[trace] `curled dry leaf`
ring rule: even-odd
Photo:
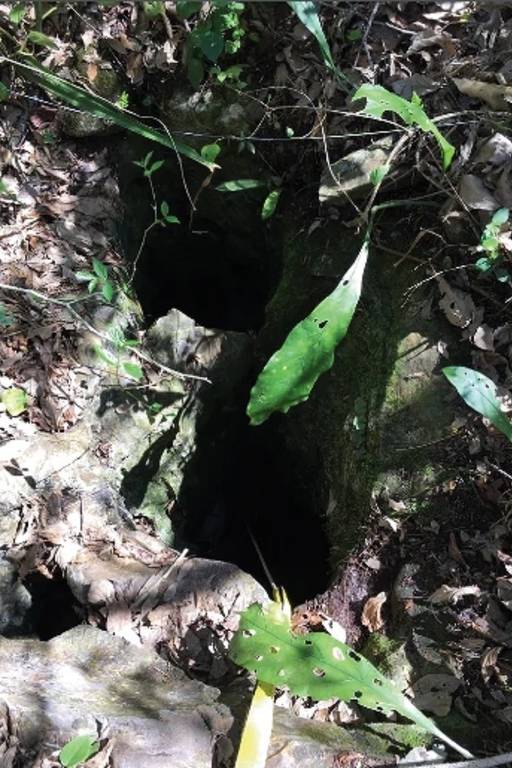
[[[384,621],[382,617],[382,608],[387,599],[387,594],[384,592],[380,592],[379,594],[367,600],[364,606],[361,619],[362,624],[369,629],[370,632],[374,632],[380,629],[384,626]]]
[[[479,100],[487,104],[492,110],[499,111],[510,111],[512,108],[512,86],[500,85],[463,78],[453,78],[453,81],[460,93]]]
[[[438,283],[442,296],[439,305],[450,323],[455,326],[461,328],[465,328],[471,324],[476,312],[476,308],[473,300],[471,296],[458,288],[452,286],[442,277],[438,277]]]
[[[444,604],[451,603],[455,604],[459,600],[466,596],[474,596],[478,597],[481,593],[480,588],[476,585],[456,588],[446,585],[442,585],[430,595],[429,600],[432,604]]]
[[[487,649],[482,656],[481,661],[481,669],[482,677],[487,684],[496,670],[499,655],[504,648],[500,646],[496,646]]]

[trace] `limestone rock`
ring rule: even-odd
[[[27,613],[31,605],[31,597],[29,592],[21,583],[18,578],[17,570],[14,564],[2,557],[0,559],[0,634],[7,636],[15,634],[20,634],[26,626],[27,620]]]
[[[372,186],[371,173],[387,163],[392,147],[392,140],[387,138],[351,153],[331,164],[331,168],[325,168],[322,174],[319,192],[319,203],[329,203],[337,205],[347,205],[347,196],[356,198],[366,195]]]

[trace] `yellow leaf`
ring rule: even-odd
[[[274,686],[266,683],[258,683],[254,693],[248,715],[242,735],[235,768],[264,768],[266,762],[272,729],[273,717],[273,708]]]

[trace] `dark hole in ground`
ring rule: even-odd
[[[31,630],[40,640],[48,640],[59,635],[69,629],[82,623],[77,602],[64,579],[57,577],[50,579],[38,573],[31,573],[24,579],[23,584],[31,594],[32,604],[27,614],[26,621]]]
[[[250,528],[277,584],[284,586],[293,602],[297,604],[327,588],[328,548],[322,525],[298,491],[292,468],[275,455],[275,419],[265,426],[250,427],[245,412],[250,387],[257,373],[255,368],[252,378],[241,387],[235,429],[227,436],[198,428],[196,441],[198,458],[187,471],[186,489],[178,500],[180,523],[173,517],[173,528],[179,532],[175,547],[189,547],[192,553],[229,561],[252,573],[265,587],[269,586],[249,533]],[[223,195],[207,187],[198,198],[197,210],[190,221],[190,207],[178,174],[158,172],[154,178],[157,200],[165,200],[182,224],[154,228],[147,237],[145,247],[139,255],[134,284],[148,323],[176,307],[206,327],[255,333],[264,324],[265,306],[276,286],[280,269],[279,228],[261,222],[261,195],[248,192]],[[151,222],[151,198],[148,184],[131,160],[145,156],[145,151],[128,147],[129,161],[118,165],[121,192],[126,208],[123,236],[128,263],[136,257],[145,229]],[[137,485],[143,497],[142,476],[132,473],[124,493],[128,506],[137,506]],[[190,168],[190,190],[193,196],[204,178],[203,168],[198,179]],[[212,443],[216,452],[222,452],[221,466],[211,467]],[[234,170],[231,178],[258,175]],[[218,433],[225,431],[221,415]]]

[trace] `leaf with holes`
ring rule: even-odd
[[[384,713],[397,712],[444,741],[466,757],[472,756],[439,730],[435,724],[421,712],[386,678],[368,661],[346,645],[326,633],[316,632],[298,636],[292,632],[288,623],[277,618],[259,604],[253,604],[241,616],[239,628],[231,642],[230,651],[231,658],[238,664],[255,673],[260,681],[280,687],[286,686],[294,694],[321,700],[335,697],[344,701],[356,700],[361,705]]]
[[[352,98],[353,102],[362,99],[366,99],[366,105],[363,112],[371,117],[381,118],[385,112],[394,112],[408,125],[416,125],[424,131],[433,135],[438,143],[443,156],[443,168],[448,169],[455,153],[455,147],[448,142],[425,112],[418,96],[414,93],[410,102],[379,85],[363,84],[356,92]]]
[[[332,367],[336,347],[346,335],[360,297],[364,272],[368,256],[368,242],[366,238],[358,256],[332,293],[316,306],[313,312],[292,329],[281,348],[272,356],[260,374],[251,392],[247,413],[253,425],[261,424],[275,411],[287,412],[291,407],[307,399],[319,376]]]
[[[487,419],[512,442],[512,424],[503,411],[497,395],[497,388],[493,381],[483,374],[475,370],[461,366],[452,366],[443,368],[443,373],[464,400],[468,406]]]

